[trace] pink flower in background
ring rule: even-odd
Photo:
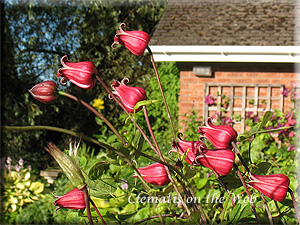
[[[205,104],[209,105],[213,105],[214,103],[214,98],[212,96],[208,95],[205,97]]]
[[[288,97],[288,95],[291,91],[291,88],[289,91],[287,88],[283,88],[285,89],[280,93],[285,97]]]
[[[260,175],[250,174],[250,180],[248,183],[248,185],[254,188],[273,200],[278,201],[282,201],[285,199],[289,185],[290,181],[288,177],[286,175],[282,174],[262,175]]]
[[[140,56],[142,56],[150,40],[150,36],[146,32],[137,30],[138,31],[124,31],[122,27],[125,27],[126,25],[125,23],[121,23],[119,27],[120,30],[116,32],[112,46],[114,48],[115,43],[116,44],[120,44],[126,47],[129,51],[135,55]]]
[[[128,111],[128,112],[133,113],[135,105],[140,101],[145,100],[147,100],[147,96],[145,91],[143,88],[137,87],[133,87],[125,85],[130,81],[126,78],[124,78],[121,82],[117,81],[114,81],[111,85],[113,89],[112,93],[118,97],[124,106]],[[137,112],[141,110],[143,108],[139,107],[136,111]]]

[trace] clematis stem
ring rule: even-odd
[[[97,207],[91,198],[89,198],[90,203],[92,204],[98,215],[103,223],[104,224],[106,225],[106,223],[99,211]]]
[[[223,181],[218,173],[214,170],[213,171],[217,177],[221,184],[224,188],[228,194],[232,203],[233,209],[235,207],[235,203],[229,190],[226,185]]]
[[[252,201],[251,200],[251,195],[248,189],[244,179],[237,165],[234,162],[234,167],[244,187],[250,202],[250,204],[252,208],[252,210],[255,216],[257,223],[258,224],[260,224],[258,215],[256,211],[255,207]]]
[[[148,128],[150,134],[156,147],[156,152],[161,160],[165,162],[166,162],[161,152],[157,142],[151,126],[148,115],[146,106],[143,106],[143,110],[144,112],[145,118]],[[178,195],[178,196],[182,203],[188,214],[189,216],[190,214],[190,212],[181,195],[179,192],[175,182],[172,176],[168,167],[166,165],[165,167],[166,173],[167,173],[170,180],[173,185],[174,189]]]
[[[233,140],[231,143],[235,151],[235,152],[240,160],[242,164],[247,171],[249,174],[250,172],[250,170],[246,163],[242,157],[236,144]]]
[[[270,224],[271,225],[273,225],[273,222],[271,213],[267,204],[267,202],[264,196],[264,194],[260,193],[262,199],[264,203],[265,207],[268,217]]]
[[[85,203],[86,208],[87,212],[87,214],[89,221],[90,224],[93,225],[93,222],[91,214],[89,200],[89,196],[88,191],[86,186],[82,191],[83,191]]]
[[[153,56],[153,54],[149,46],[146,47],[146,48],[148,51],[149,52],[151,61],[154,69],[159,86],[160,90],[163,100],[166,110],[170,123],[172,131],[174,141],[176,146],[177,154],[177,158],[179,161],[180,157],[180,156],[177,143],[176,140],[176,135],[175,130],[172,119],[170,113],[165,97],[162,87],[161,83],[157,69]]]
[[[83,105],[91,111],[98,117],[105,122],[105,123],[113,132],[120,140],[124,145],[128,145],[127,141],[123,138],[111,123],[100,113],[93,107],[87,103],[77,97],[70,94],[62,91],[58,91],[59,94],[63,96],[67,97]]]
[[[293,192],[289,187],[288,192],[290,193],[293,203],[296,214],[297,220],[298,220],[298,224],[300,224],[300,218],[299,211],[297,205],[297,201],[296,203],[295,197]]]
[[[111,147],[111,146],[97,140],[84,135],[76,132],[61,128],[50,126],[37,125],[35,126],[1,126],[1,129],[5,130],[16,131],[21,131],[42,130],[49,130],[64,133],[72,136],[81,138],[86,141],[96,144],[102,147],[110,149],[112,151],[116,152],[116,154],[121,153],[115,149]],[[187,179],[184,176],[177,168],[152,156],[146,154],[140,151],[136,150],[136,153],[139,155],[149,159],[153,161],[158,162],[167,166],[176,172],[184,181],[188,183]]]

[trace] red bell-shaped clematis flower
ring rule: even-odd
[[[156,185],[167,185],[170,181],[167,174],[165,170],[165,166],[162,164],[157,162],[146,167],[138,168],[137,169],[146,182]],[[133,177],[137,178],[139,176],[135,175]]]
[[[198,133],[200,133],[206,138],[213,144],[215,148],[220,149],[231,149],[232,147],[231,143],[232,141],[236,141],[237,135],[237,133],[231,126],[227,125],[216,125],[212,124],[211,119],[212,118],[208,118],[205,126],[198,127]]]
[[[54,206],[58,206],[55,211],[56,211],[61,208],[76,209],[83,209],[85,208],[85,204],[84,195],[82,191],[77,188],[74,189],[62,196],[55,196],[53,197],[57,198],[54,202]]]
[[[133,113],[135,105],[140,101],[145,100],[147,100],[147,96],[145,91],[143,88],[137,87],[132,87],[125,85],[130,81],[126,78],[124,78],[121,82],[117,81],[114,81],[111,85],[113,89],[112,93],[118,97],[124,106],[128,111],[128,112]],[[141,110],[143,108],[139,107],[136,111],[137,112]]]
[[[179,154],[182,155],[187,151],[188,151],[187,155],[186,155],[185,159],[188,163],[192,165],[193,164],[196,157],[199,152],[199,148],[206,148],[205,144],[199,141],[186,141],[182,139],[181,140],[182,133],[179,133],[178,136],[178,140],[177,142]],[[172,143],[172,147],[173,149],[168,152],[177,152],[175,143]]]
[[[33,97],[37,99],[39,101],[48,104],[53,103],[56,101],[57,95],[57,86],[55,82],[51,81],[44,81],[32,87],[29,91]]]
[[[198,166],[201,165],[211,169],[215,172],[221,175],[228,175],[231,171],[234,163],[235,157],[235,155],[233,151],[229,149],[211,149],[213,150],[205,149],[201,149],[199,154],[196,156],[194,166]]]
[[[285,199],[289,185],[290,181],[288,177],[287,176],[283,174],[279,174],[263,175],[250,174],[250,180],[247,184],[265,195],[271,199],[277,201],[282,201]]]
[[[143,31],[124,31],[122,27],[122,26],[126,27],[125,23],[121,23],[119,28],[120,30],[116,32],[112,46],[114,48],[115,43],[116,44],[120,44],[126,47],[129,51],[135,55],[140,56],[142,56],[150,40],[150,35]]]
[[[61,83],[65,84],[68,80],[76,85],[81,88],[86,89],[90,89],[94,87],[96,82],[95,74],[96,76],[97,74],[97,70],[95,66],[92,62],[87,61],[74,63],[68,61],[68,59],[67,55],[66,55],[61,58],[61,63],[63,67],[58,70],[57,72],[57,76],[60,77],[64,77],[62,78]]]

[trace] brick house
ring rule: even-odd
[[[296,19],[296,0],[234,0],[230,1],[222,0],[169,0],[164,13],[153,35],[149,45],[156,61],[177,61],[180,67],[179,122],[184,118],[184,114],[188,113],[193,109],[199,112],[198,116],[203,116],[203,119],[213,115],[234,117],[239,119],[234,120],[234,127],[239,131],[246,129],[244,121],[247,114],[262,115],[265,111],[277,109],[288,112],[294,105],[290,96],[286,97],[281,93],[286,90],[298,91],[297,84],[300,73],[296,69],[300,61],[300,52],[298,35],[300,29],[296,29],[299,24]],[[210,98],[214,98],[214,104],[204,103]]]

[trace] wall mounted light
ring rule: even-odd
[[[193,68],[193,72],[195,76],[197,76],[202,77],[200,76],[208,77],[212,76],[212,67],[210,66],[194,66]]]

